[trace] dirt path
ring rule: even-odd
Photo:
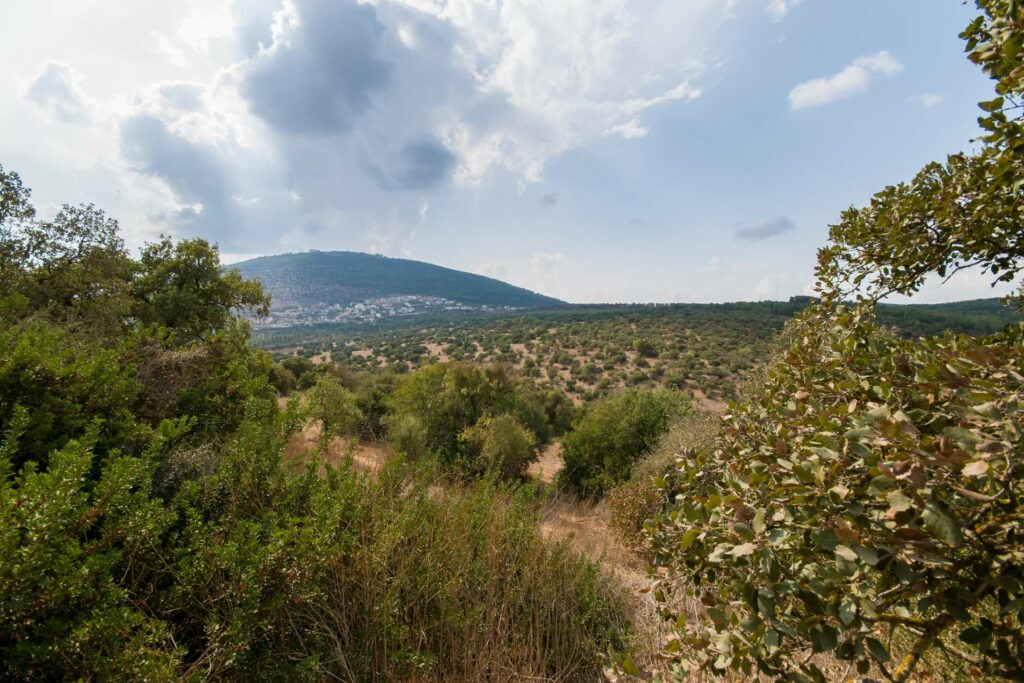
[[[545,507],[540,529],[544,538],[557,542],[567,542],[577,551],[603,567],[608,572],[617,578],[630,597],[634,612],[634,622],[642,642],[649,644],[637,656],[637,664],[646,670],[656,664],[655,653],[667,636],[657,615],[657,606],[653,599],[644,592],[648,585],[646,561],[620,541],[610,525],[610,512],[605,504],[581,501],[571,496],[557,494]],[[548,483],[552,482],[563,465],[560,443],[556,442],[546,448],[528,470],[531,475]],[[608,680],[614,680],[614,676],[607,672]]]

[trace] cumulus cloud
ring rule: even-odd
[[[792,9],[801,4],[802,0],[773,0],[767,5],[766,10],[774,21],[782,21]]]
[[[736,229],[735,235],[738,239],[752,241],[757,241],[771,238],[796,229],[793,221],[785,217],[779,217],[774,219],[747,226],[743,226]]]
[[[369,160],[365,162],[367,172],[381,188],[391,190],[424,190],[436,187],[450,176],[456,161],[454,154],[443,145],[435,140],[427,139],[404,144],[399,149],[395,157],[382,166],[376,161]]]
[[[190,140],[180,132],[175,130],[154,111],[140,111],[126,118],[120,129],[123,155],[137,171],[160,179],[174,192],[182,207],[174,216],[164,217],[192,232],[202,232],[218,237],[235,226],[236,219],[233,215],[228,177],[223,168],[216,149]],[[168,93],[171,98],[183,96],[183,90]]]
[[[873,76],[881,76],[890,77],[902,71],[903,65],[886,51],[881,51],[873,55],[859,57],[835,75],[811,80],[799,84],[790,91],[789,96],[790,107],[794,110],[824,105],[840,99],[865,92],[870,86]]]
[[[57,61],[48,61],[42,67],[38,75],[29,82],[24,93],[25,97],[48,112],[53,117],[66,123],[82,123],[90,117],[91,102],[81,87],[79,78],[68,64]]]
[[[380,38],[384,31],[373,6],[350,1],[296,0],[277,14],[272,46],[258,49],[257,55],[243,68],[242,92],[255,114],[276,130],[288,133],[317,135],[335,133],[348,129],[369,104],[371,95],[388,83],[391,67],[380,58]]]
[[[654,0],[640,12],[630,0],[566,0],[556,3],[474,0],[218,0],[205,9],[198,2],[179,28],[171,24],[156,34],[183,63],[229,56],[209,82],[188,84],[156,83],[140,90],[119,117],[122,153],[133,169],[160,182],[179,203],[179,211],[160,214],[161,230],[207,233],[240,254],[260,242],[266,251],[306,247],[402,250],[424,218],[425,195],[445,187],[509,181],[524,191],[528,183],[541,181],[548,160],[603,136],[641,137],[649,131],[643,120],[648,111],[699,97],[704,58],[714,47],[710,38],[732,0]],[[213,19],[208,31],[194,18],[205,12]]]

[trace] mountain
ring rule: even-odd
[[[562,301],[490,278],[418,261],[352,252],[311,251],[255,258],[232,265],[248,278],[258,278],[272,296],[275,309],[329,305],[349,306],[373,299],[406,296],[443,298],[469,307],[510,308],[539,308],[563,305]]]

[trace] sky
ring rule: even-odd
[[[990,98],[991,83],[965,59],[959,35],[973,13],[957,0],[270,0],[8,0],[0,40],[0,165],[20,173],[42,215],[51,215],[64,203],[92,202],[117,218],[132,249],[165,234],[214,240],[226,261],[308,249],[365,251],[421,260],[494,277],[573,302],[701,302],[776,299],[812,292],[815,255],[841,211],[949,153],[972,149],[980,100]],[[978,273],[966,273],[941,287],[931,282],[915,300],[942,301],[998,295]]]

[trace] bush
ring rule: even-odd
[[[648,340],[642,338],[633,340],[632,345],[633,348],[640,358],[655,358],[658,354],[656,347]]]
[[[341,385],[339,381],[330,375],[322,375],[308,394],[308,406],[310,416],[319,423],[321,428],[320,437],[321,445],[326,446],[333,438],[352,434],[357,431],[363,416],[356,404],[356,398],[353,393]]]
[[[414,460],[422,458],[429,453],[429,435],[421,420],[413,414],[399,414],[388,418],[386,422],[389,442],[396,452]]]
[[[626,546],[639,551],[645,543],[644,525],[646,521],[654,517],[660,508],[662,497],[652,481],[630,481],[608,491],[604,497],[610,513],[610,528]]]
[[[657,440],[667,427],[671,416],[683,409],[681,396],[666,391],[634,389],[599,399],[585,408],[572,429],[563,439],[563,457],[565,464],[559,475],[558,483],[580,495],[598,497],[608,489],[628,480],[633,465]]]
[[[480,466],[481,448],[486,438],[465,438],[484,418],[512,417],[516,423],[530,432],[536,446],[544,445],[562,426],[566,412],[565,401],[554,392],[542,393],[531,384],[514,378],[503,366],[479,367],[458,363],[429,365],[402,378],[391,395],[389,404],[394,417],[406,415],[415,417],[427,435],[426,449],[438,457],[444,466],[468,476],[478,476],[484,470]]]
[[[490,472],[503,479],[522,478],[529,464],[537,457],[536,440],[532,433],[523,428],[512,415],[502,415],[495,418],[488,416],[481,419],[477,424],[463,432],[461,439],[469,444],[478,454],[475,467],[477,475]]]

